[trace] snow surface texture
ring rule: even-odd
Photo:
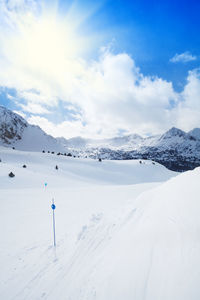
[[[0,152],[0,185],[1,191],[0,195],[1,207],[0,213],[1,243],[0,262],[1,266],[0,279],[0,299],[8,300],[12,299],[21,300],[25,299],[100,300],[200,300],[200,283],[200,224],[199,211],[200,207],[199,192],[200,168],[179,175],[149,161],[141,164],[137,161],[98,161],[57,156],[45,153],[22,152],[1,147]],[[52,246],[53,242],[51,201],[54,196],[56,207],[56,249]],[[15,174],[14,178],[7,177],[10,170]],[[28,168],[21,168],[25,163]],[[58,170],[54,169],[57,164]]]

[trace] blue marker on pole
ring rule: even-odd
[[[53,229],[54,243],[54,247],[56,247],[56,242],[55,227],[55,216],[54,211],[56,207],[54,203],[54,199],[52,199],[52,203],[51,207],[53,211]]]

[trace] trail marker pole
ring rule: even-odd
[[[53,211],[53,229],[54,243],[54,247],[56,247],[56,242],[55,227],[55,216],[54,211],[56,207],[54,203],[54,198],[52,199],[52,203],[51,207]]]

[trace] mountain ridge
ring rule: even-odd
[[[174,171],[184,171],[192,169],[200,165],[200,128],[195,128],[188,132],[186,132],[178,128],[174,127],[162,134],[144,138],[136,134],[130,134],[125,136],[99,140],[76,137],[70,139],[66,139],[62,137],[56,138],[46,134],[39,126],[31,125],[21,116],[2,106],[0,106],[0,144],[4,146],[16,147],[16,149],[30,151],[41,151],[43,150],[51,152],[70,152],[74,155],[82,157],[89,157],[95,159],[99,158],[113,160],[141,159],[143,160],[147,159],[155,161]]]

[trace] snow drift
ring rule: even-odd
[[[173,299],[190,300],[200,299],[200,290],[199,286],[200,276],[199,269],[200,271],[200,221],[199,214],[200,208],[199,191],[200,167],[192,172],[188,172],[173,179],[159,187],[145,193],[139,197],[125,218],[125,225],[116,235],[109,244],[102,255],[97,265],[91,263],[89,274],[82,280],[85,290],[90,290],[90,293],[82,299],[111,299],[115,300],[128,299],[169,300]],[[78,292],[74,290],[74,295],[78,296]],[[92,281],[92,289],[90,285]]]

